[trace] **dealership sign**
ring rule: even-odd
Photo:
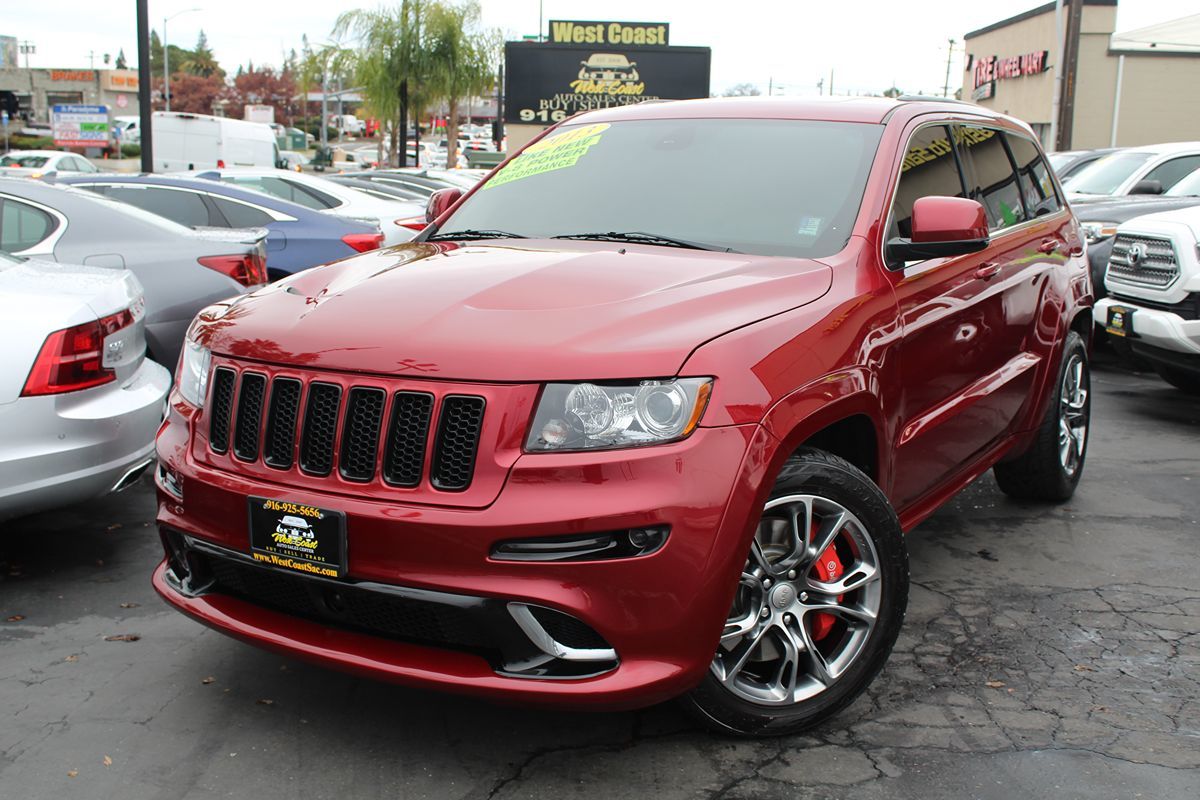
[[[550,124],[582,111],[627,105],[647,100],[709,97],[711,50],[705,47],[643,47],[619,48],[527,42],[507,42],[505,51],[506,75],[505,121],[515,123]]]
[[[1044,50],[1010,57],[1002,58],[995,56],[974,60],[973,87],[977,88],[993,81],[1020,77],[1042,73],[1048,69],[1048,51]]]
[[[590,44],[620,46],[663,46],[668,44],[669,23],[646,23],[550,20],[550,41],[555,43],[572,44]]]
[[[66,147],[106,147],[109,136],[108,108],[101,105],[54,105],[52,109],[51,122],[54,141],[55,145]]]

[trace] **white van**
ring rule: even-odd
[[[268,124],[207,115],[162,111],[153,113],[152,121],[154,169],[164,171],[195,170],[244,166],[277,167],[280,162],[278,146],[273,132]]]

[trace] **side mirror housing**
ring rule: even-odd
[[[1164,190],[1161,181],[1155,180],[1140,180],[1130,189],[1129,194],[1134,195],[1162,195]]]
[[[957,197],[927,196],[919,198],[914,202],[911,220],[911,238],[895,237],[887,241],[886,252],[889,265],[903,264],[903,262],[961,255],[979,251],[987,247],[990,241],[985,209],[978,201]]]
[[[425,215],[426,224],[433,223],[462,197],[463,193],[459,188],[446,188],[434,192],[430,197],[427,204]]]

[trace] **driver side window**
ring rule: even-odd
[[[898,237],[909,238],[911,234],[911,219],[913,205],[918,198],[929,196],[965,197],[964,187],[948,127],[941,125],[922,127],[912,135],[905,153],[894,201],[888,238]]]

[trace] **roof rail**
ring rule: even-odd
[[[908,94],[904,94],[895,98],[899,101],[910,102],[941,102],[968,105],[976,105],[967,101],[952,98],[932,95]]]

